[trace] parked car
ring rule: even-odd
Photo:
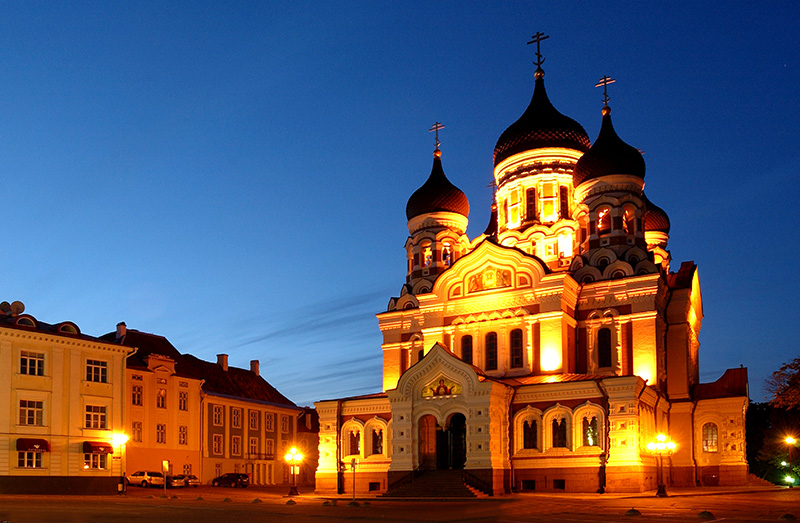
[[[219,486],[240,487],[244,488],[248,486],[250,482],[249,478],[246,474],[240,473],[226,473],[212,480],[212,486]]]
[[[153,486],[164,486],[164,476],[161,472],[147,471],[137,471],[127,477],[128,484],[144,487]]]
[[[182,475],[177,475],[173,477],[173,481],[181,481],[183,486],[187,487],[191,486],[196,488],[201,484],[200,480],[194,475],[190,475],[180,474]]]
[[[167,486],[171,488],[181,488],[185,486],[185,484],[182,474],[177,476],[167,476]]]

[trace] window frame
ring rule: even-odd
[[[102,405],[86,404],[84,409],[85,419],[84,429],[107,430],[108,424],[108,406]]]
[[[104,360],[86,359],[86,373],[85,377],[87,382],[102,383],[108,383],[108,361]]]
[[[26,350],[20,350],[20,366],[19,370],[21,375],[44,376],[45,368],[45,354]]]
[[[498,337],[496,332],[489,332],[484,336],[485,352],[485,370],[490,371],[498,370]]]
[[[44,400],[39,400],[19,399],[18,423],[21,426],[44,426]]]

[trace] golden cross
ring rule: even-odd
[[[616,80],[606,75],[594,86],[597,87],[603,86],[604,92],[603,103],[604,101],[604,106],[608,106],[608,102],[610,99],[607,93],[607,86],[612,83],[615,83]]]
[[[438,138],[438,132],[439,130],[444,128],[445,126],[441,123],[437,121],[429,130],[429,132],[435,132],[436,149],[438,149],[440,144],[440,142]]]
[[[538,32],[532,36],[532,40],[526,43],[529,45],[536,42],[537,48],[536,55],[537,59],[534,63],[539,69],[546,59],[543,59],[540,50],[540,43],[541,41],[549,38],[549,35],[545,35],[544,33]]]

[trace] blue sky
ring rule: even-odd
[[[532,93],[534,48],[524,45],[537,30],[551,35],[542,45],[548,94],[557,109],[580,122],[593,140],[599,131],[602,92],[592,86],[606,73],[618,81],[609,88],[615,128],[625,141],[645,151],[647,195],[670,215],[673,268],[688,259],[699,264],[705,316],[701,336],[701,381],[714,381],[727,367],[748,366],[753,400],[763,400],[763,381],[782,363],[800,355],[796,299],[800,286],[793,255],[800,236],[794,223],[800,170],[800,5],[795,2],[629,2],[607,6],[592,2],[343,2],[7,2],[0,4],[0,160],[3,174],[4,254],[3,300],[21,300],[35,317],[45,322],[75,321],[86,334],[101,335],[123,320],[131,328],[166,335],[178,349],[211,360],[224,351],[238,367],[260,358],[262,375],[297,403],[381,390],[381,338],[375,317],[404,283],[405,202],[430,172],[433,137],[427,130],[437,119],[447,126],[440,135],[445,173],[471,199],[470,238],[480,234],[488,221],[493,147],[501,132],[523,112]]]

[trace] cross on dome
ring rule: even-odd
[[[604,107],[608,107],[608,102],[610,99],[607,93],[607,86],[612,83],[615,83],[616,80],[606,75],[605,74],[595,86],[596,87],[603,86],[604,91],[603,98]]]
[[[444,124],[441,123],[437,121],[434,124],[429,130],[429,132],[435,132],[435,140],[436,150],[438,150],[441,142],[439,140],[438,136],[438,132],[439,130],[445,128]]]
[[[540,45],[541,41],[549,38],[549,35],[545,35],[544,33],[538,32],[530,38],[533,38],[527,44],[529,45],[536,42],[537,48],[536,55],[537,59],[534,63],[537,67],[537,71],[541,70],[541,66],[545,60],[542,56],[540,50]]]

